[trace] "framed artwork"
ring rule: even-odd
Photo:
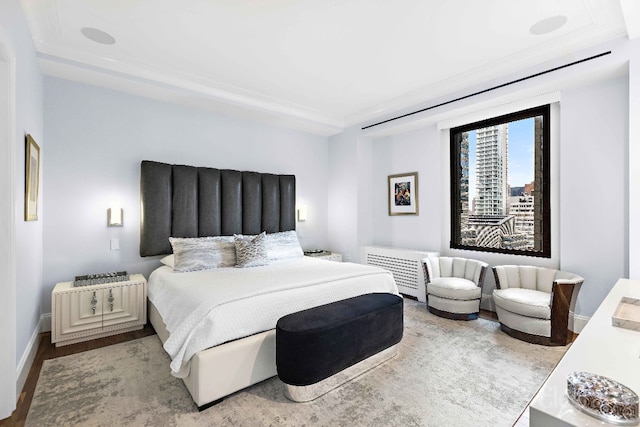
[[[38,217],[37,213],[38,203],[39,182],[40,148],[31,135],[27,134],[26,137],[26,149],[25,180],[25,221],[37,221]]]
[[[418,172],[399,174],[388,176],[389,211],[389,215],[418,215]]]

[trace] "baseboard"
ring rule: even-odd
[[[41,316],[40,323],[40,331],[41,333],[46,332],[50,332],[51,330],[51,313],[46,313]]]
[[[39,320],[38,325],[35,329],[23,354],[17,367],[16,378],[16,397],[19,399],[27,379],[30,370],[37,353],[39,343],[40,333],[52,330],[51,329],[51,313],[42,314]]]
[[[569,318],[569,322],[568,329],[572,331],[577,334],[581,332],[586,325],[590,318],[585,316],[577,315],[570,311]]]
[[[493,298],[492,294],[482,294],[480,308],[484,310],[495,312],[496,311],[494,301],[493,303]]]

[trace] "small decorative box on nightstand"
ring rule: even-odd
[[[74,282],[63,282],[56,284],[52,292],[52,325],[51,340],[57,346],[70,344],[97,338],[140,329],[147,323],[147,282],[142,274],[130,275],[130,280],[86,286],[74,286]]]
[[[342,262],[342,254],[324,250],[310,250],[304,252],[305,256],[308,256],[320,259],[332,261]]]

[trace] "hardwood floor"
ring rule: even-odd
[[[51,343],[51,336],[49,332],[40,334],[38,349],[32,366],[30,370],[24,387],[19,397],[16,408],[11,417],[0,420],[0,427],[11,426],[24,426],[43,362],[46,360],[86,351],[119,343],[155,334],[153,327],[148,323],[143,329],[137,331],[129,332],[75,344],[58,347]]]
[[[486,320],[490,320],[498,322],[497,314],[494,312],[482,309],[481,309],[479,313],[479,318],[482,318]]]

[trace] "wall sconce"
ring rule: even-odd
[[[123,227],[123,209],[117,205],[112,205],[108,210],[108,227]]]
[[[307,206],[305,205],[300,205],[298,208],[298,221],[301,222],[306,221],[307,219]]]

